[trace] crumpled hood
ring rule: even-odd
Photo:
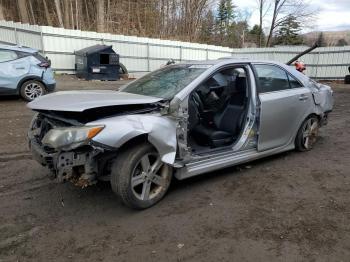
[[[162,100],[162,98],[159,98],[129,93],[107,90],[98,91],[90,90],[86,90],[82,91],[63,91],[50,94],[37,98],[33,101],[27,104],[30,109],[37,110],[64,111],[77,112],[81,112],[88,109],[103,107],[123,105],[127,105],[148,104],[158,102]]]

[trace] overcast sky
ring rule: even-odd
[[[319,10],[315,21],[311,28],[306,29],[305,31],[331,31],[346,30],[350,30],[350,0],[308,0],[312,8]],[[251,14],[250,17],[249,22],[251,26],[259,23],[259,19],[257,5],[257,0],[233,0],[233,3],[238,6],[242,10],[244,10]],[[268,27],[267,23],[264,27]]]

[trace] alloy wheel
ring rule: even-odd
[[[318,120],[315,118],[309,118],[306,122],[303,128],[302,136],[302,140],[303,146],[307,149],[311,149],[312,147],[315,143],[317,138],[319,127]]]
[[[42,96],[44,92],[43,93],[43,88],[38,83],[32,82],[30,83],[28,83],[24,88],[24,93],[26,97],[30,100],[33,100],[38,97]]]
[[[133,173],[131,177],[131,183],[132,191],[136,198],[140,200],[150,200],[158,196],[162,191],[166,190],[170,182],[169,172],[167,172],[166,167],[161,160],[159,155],[155,153],[148,153],[142,157],[135,167]]]

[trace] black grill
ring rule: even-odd
[[[39,136],[36,138],[39,140],[40,144],[43,138],[48,132],[49,130],[53,128],[52,124],[45,118],[42,118],[40,122],[40,126],[39,126],[41,131],[40,132]]]

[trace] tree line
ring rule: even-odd
[[[256,10],[251,10],[243,13],[235,4],[235,0],[0,0],[0,20],[18,21],[25,23],[44,25],[74,29],[92,31],[165,39],[195,42],[234,47],[256,46],[260,47],[271,46],[276,44],[289,45],[295,45],[303,43],[300,33],[304,27],[311,27],[316,10],[311,9],[306,0],[256,0]],[[259,24],[254,25],[250,28],[248,20],[252,11],[257,11],[259,15]]]

